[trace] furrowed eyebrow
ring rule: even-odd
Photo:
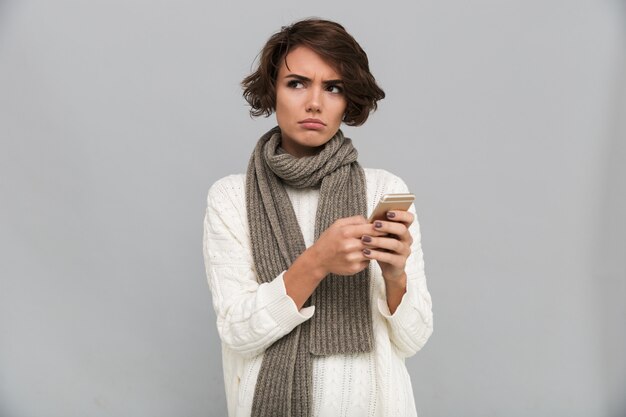
[[[301,81],[305,82],[309,82],[312,80],[309,78],[301,75],[295,74],[289,74],[284,77],[286,78],[294,78]],[[323,82],[324,85],[330,85],[343,84],[343,81],[340,79],[334,79],[332,80],[328,80]]]
[[[289,74],[284,77],[286,78],[293,78],[297,79],[301,81],[310,82],[311,80],[310,78],[306,77],[296,74]]]

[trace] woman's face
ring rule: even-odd
[[[323,145],[331,139],[339,129],[347,104],[343,91],[341,76],[316,53],[305,46],[299,46],[289,52],[279,68],[276,83],[276,118],[281,131],[282,140],[281,145],[284,150],[297,157],[314,155],[321,151]]]

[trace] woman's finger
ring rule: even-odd
[[[407,228],[414,222],[414,217],[413,213],[407,211],[399,210],[392,210],[387,212],[386,216],[388,220],[403,223]]]
[[[373,225],[376,231],[398,236],[399,239],[403,241],[410,241],[411,237],[409,232],[407,226],[400,222],[376,220]]]
[[[384,237],[375,237],[366,235],[361,238],[364,245],[369,248],[377,248],[397,253],[406,257],[410,254],[410,245],[405,242],[399,240],[394,238]]]
[[[396,254],[392,252],[385,252],[372,248],[367,248],[363,250],[363,254],[367,259],[371,259],[391,265],[396,268],[401,269],[405,268],[406,262],[406,257],[401,255]]]

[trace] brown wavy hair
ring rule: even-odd
[[[251,107],[250,112],[251,116],[270,116],[276,109],[276,80],[281,61],[285,60],[288,52],[298,46],[306,46],[322,57],[342,78],[347,107],[342,121],[350,126],[358,126],[363,124],[369,116],[370,112],[377,109],[377,102],[385,97],[384,91],[379,87],[370,71],[367,55],[354,38],[338,23],[320,19],[305,19],[284,27],[278,32],[271,36],[261,51],[258,68],[242,81],[243,96]]]

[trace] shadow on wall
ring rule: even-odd
[[[626,251],[626,222],[623,215],[626,211],[626,116],[626,54],[623,49],[618,51],[615,86],[613,90],[614,96],[610,97],[613,111],[607,152],[605,188],[600,210],[599,229],[596,236],[594,271],[594,282],[598,284],[600,305],[603,312],[601,334],[604,348],[603,369],[605,375],[607,402],[607,417],[626,417],[626,336],[624,331],[626,320],[626,261],[623,255]],[[626,45],[626,0],[620,0],[618,5],[622,18],[622,46]]]

